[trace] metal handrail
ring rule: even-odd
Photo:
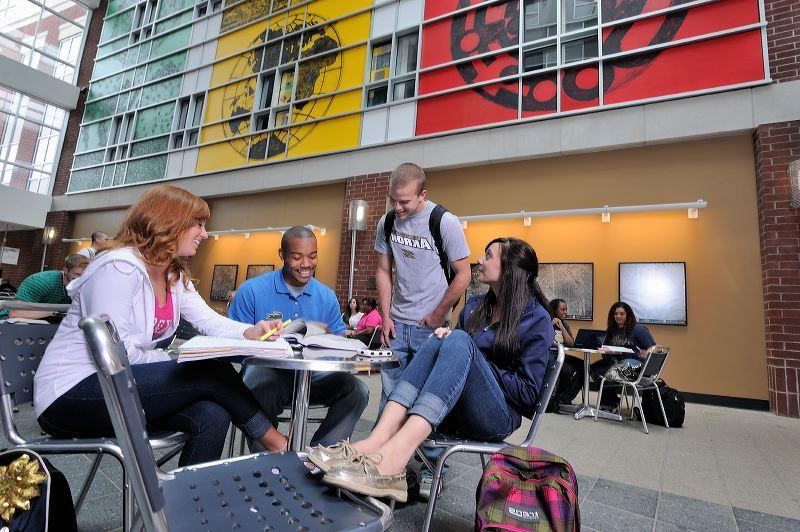
[[[15,310],[36,311],[67,312],[71,305],[69,304],[34,303],[17,300],[0,300],[0,310]]]

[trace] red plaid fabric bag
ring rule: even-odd
[[[477,498],[475,531],[503,530],[515,532],[534,531],[577,532],[580,528],[580,518],[578,504],[578,482],[572,466],[562,458],[540,448],[509,446],[494,454],[487,464],[477,489]]]

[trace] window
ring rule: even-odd
[[[372,107],[385,104],[391,101],[398,101],[414,97],[416,93],[416,78],[419,35],[418,30],[413,32],[395,36],[390,40],[382,40],[371,44],[371,60],[367,86],[365,90],[365,107]]]
[[[105,157],[106,162],[121,160],[127,158],[133,131],[134,113],[130,112],[123,115],[117,116],[112,120]]]
[[[294,83],[294,69],[291,69],[281,72],[280,79],[280,90],[277,103],[280,105],[288,104],[291,102]]]
[[[200,93],[192,96],[180,99],[176,108],[171,144],[172,149],[179,149],[196,145],[199,137],[199,128],[202,118],[204,99],[204,94]]]
[[[524,6],[525,10],[524,29],[524,40],[528,42],[556,36],[557,30],[557,9],[556,0],[526,0]]]
[[[569,32],[591,27],[597,26],[597,4],[596,0],[563,0],[562,6],[563,32]]]
[[[195,8],[195,18],[200,18],[210,13],[214,13],[219,12],[222,8],[222,0],[212,0],[206,1],[198,2]]]
[[[526,72],[531,71],[539,70],[555,66],[557,62],[557,49],[555,44],[529,49],[523,52],[523,67]]]
[[[593,32],[587,36],[581,36],[569,41],[562,42],[562,60],[564,64],[577,61],[585,59],[597,57],[598,53],[598,41],[596,33]]]
[[[274,89],[276,72],[273,70],[265,74],[262,74],[259,81],[258,99],[257,101],[255,119],[253,122],[254,131],[267,130],[270,126],[271,109],[273,105]]]

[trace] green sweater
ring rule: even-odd
[[[65,304],[71,303],[71,299],[67,294],[64,284],[64,276],[62,270],[49,270],[34,274],[26,278],[21,284],[16,294],[16,300],[34,303]],[[0,319],[6,319],[8,316],[8,311],[4,310],[0,312]]]

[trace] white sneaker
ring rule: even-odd
[[[429,472],[424,472],[420,474],[419,485],[419,495],[422,500],[429,501],[432,489],[433,477]],[[439,482],[437,498],[441,493],[443,488],[444,482],[444,478],[442,477]]]

